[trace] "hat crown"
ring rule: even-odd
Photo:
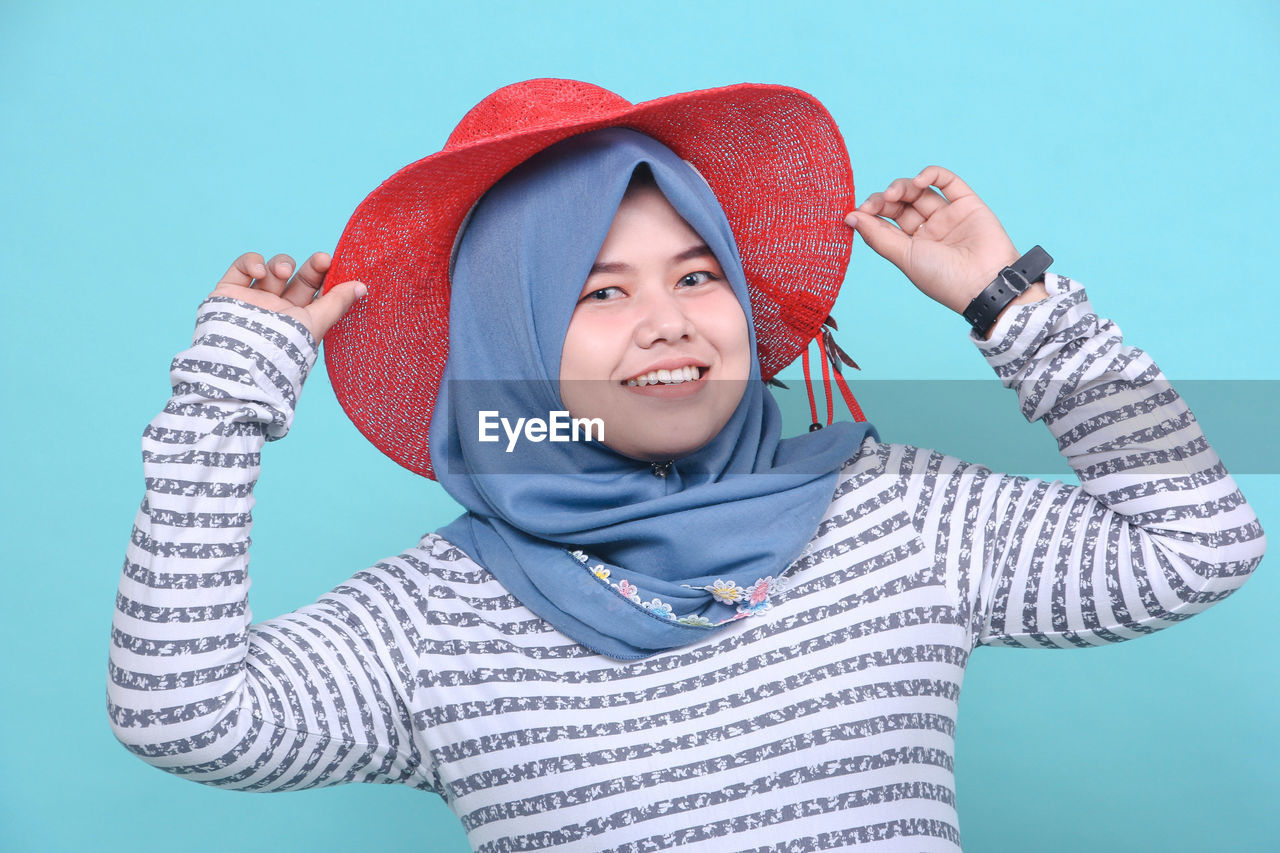
[[[608,115],[633,106],[630,102],[608,90],[585,82],[552,78],[539,78],[505,86],[489,95],[469,111],[457,125],[444,146],[446,151],[497,137],[589,121],[594,117]]]

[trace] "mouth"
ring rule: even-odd
[[[651,370],[624,380],[622,384],[633,387],[659,386],[657,385],[669,386],[695,382],[702,378],[708,370],[706,366],[690,365],[668,369]]]

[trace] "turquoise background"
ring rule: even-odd
[[[802,3],[792,12],[770,3],[383,3],[355,14],[350,3],[4,3],[0,4],[0,102],[3,106],[0,335],[3,370],[4,683],[1,705],[0,848],[7,851],[466,850],[463,833],[440,800],[408,790],[357,785],[281,796],[230,794],[171,778],[132,758],[108,733],[103,694],[114,587],[142,487],[138,436],[167,397],[167,361],[188,342],[196,306],[237,253],[331,249],[356,203],[396,168],[438,149],[461,114],[495,87],[537,75],[589,79],[634,100],[741,81],[786,83],[817,94],[842,124],[853,159],[859,198],[934,161],[956,170],[995,209],[1020,249],[1039,242],[1173,379],[1278,379],[1274,242],[1280,5],[1274,3]],[[1268,848],[1280,834],[1274,613],[1280,601],[1271,555],[1242,593],[1177,629],[1134,643],[1083,652],[980,651],[965,684],[958,743],[958,800],[967,850],[1239,850]],[[267,451],[254,537],[254,612],[262,619],[296,607],[453,516],[443,492],[378,455],[343,417],[321,372],[305,393],[293,434]],[[843,342],[871,378],[981,379],[990,375],[960,323],[859,242],[838,312]],[[1267,528],[1280,532],[1280,477],[1236,473]],[[965,428],[963,415],[916,425],[912,439],[945,450]],[[1048,440],[1041,426],[1027,427],[1027,442]]]

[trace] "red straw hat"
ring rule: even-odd
[[[373,191],[352,214],[335,251],[326,286],[358,278],[370,291],[326,336],[327,367],[335,393],[348,416],[376,447],[408,469],[434,479],[428,448],[428,429],[448,350],[449,266],[456,235],[470,209],[500,177],[542,149],[570,136],[607,127],[626,126],[654,137],[693,165],[706,179],[725,212],[737,242],[750,292],[762,374],[767,380],[796,358],[821,329],[843,280],[852,244],[852,230],[843,222],[855,195],[846,145],[831,115],[812,95],[775,85],[743,84],[674,95],[634,105],[612,92],[581,81],[538,79],[507,86],[488,96],[463,117],[441,151],[402,168]]]

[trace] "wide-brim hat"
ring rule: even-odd
[[[847,269],[853,231],[843,222],[855,195],[847,149],[832,116],[811,94],[781,85],[742,84],[673,95],[635,105],[603,88],[574,80],[538,79],[506,86],[485,98],[463,117],[441,151],[402,168],[376,188],[354,211],[335,250],[325,288],[356,278],[368,286],[368,294],[325,336],[326,361],[333,389],[348,416],[373,444],[401,465],[434,480],[428,445],[431,417],[449,349],[449,268],[455,239],[473,205],[507,172],[543,149],[570,136],[609,127],[629,127],[659,140],[700,171],[722,206],[737,242],[750,294],[762,377],[769,379],[803,352],[829,314]]]

